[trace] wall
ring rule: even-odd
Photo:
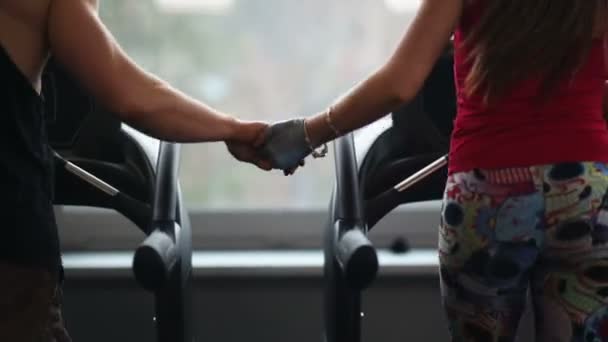
[[[194,280],[194,323],[198,342],[306,342],[321,341],[322,281],[319,277],[258,277],[252,276],[244,278],[228,277],[198,278]],[[95,277],[77,277],[67,281],[65,291],[65,312],[74,341],[100,342],[115,341],[154,341],[152,296],[139,289],[133,280],[127,278]],[[433,276],[389,276],[378,279],[374,286],[366,292],[364,299],[364,341],[398,342],[411,341],[447,341],[446,329],[439,301],[437,279]],[[531,323],[526,319],[520,341],[533,341],[530,337]]]

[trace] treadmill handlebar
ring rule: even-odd
[[[393,187],[399,192],[403,192],[427,177],[431,175],[442,168],[448,164],[448,155],[446,154],[439,158],[404,180],[398,184]]]
[[[179,168],[179,156],[180,146],[174,143],[162,142],[160,146],[157,166],[155,194],[153,204],[153,222],[172,222],[176,220],[177,197],[178,191],[178,183],[177,183]]]
[[[326,244],[325,248],[334,248],[330,254],[327,250],[326,255],[334,255],[349,287],[358,290],[362,290],[368,287],[375,279],[378,269],[378,260],[376,250],[366,235],[367,229],[364,216],[362,196],[360,190],[358,176],[358,168],[355,151],[354,137],[352,133],[340,138],[334,143],[336,175],[336,186],[333,196],[329,229],[333,229],[334,238],[332,244]]]
[[[74,177],[88,184],[89,189],[94,189],[94,194],[103,194],[103,196],[92,196],[85,190],[81,190],[80,195],[80,205],[85,197],[85,204],[112,208],[123,214],[127,218],[140,228],[145,234],[149,233],[150,226],[151,208],[149,204],[134,198],[123,192],[79,166],[68,160],[55,151],[53,151],[55,163],[61,167],[57,170],[61,170],[71,177]],[[106,164],[93,160],[87,160],[88,165],[95,165],[100,169]],[[68,199],[66,202],[55,203],[66,205],[75,204]]]
[[[133,268],[135,276],[142,287],[153,292],[161,290],[168,281],[179,258],[180,254],[178,242],[179,240],[180,227],[177,222],[178,200],[179,189],[178,184],[179,157],[180,145],[173,143],[161,142],[157,163],[156,174],[156,184],[153,205],[151,233],[136,250],[133,261]]]
[[[334,145],[335,155],[336,183],[335,197],[338,201],[334,201],[334,218],[343,220],[359,224],[363,224],[364,218],[362,196],[359,189],[358,172],[353,135],[352,133],[342,137],[336,141]]]
[[[120,191],[104,181],[71,162],[65,159],[55,151],[53,151],[54,156],[54,160],[64,167],[66,171],[76,176],[101,191],[110,196],[114,196],[119,195]]]

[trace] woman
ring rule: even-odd
[[[296,119],[272,125],[265,150],[276,168],[288,169],[312,152],[317,157],[325,154],[318,147],[337,137],[374,121],[415,96],[450,38],[455,37],[455,75],[458,98],[458,111],[449,154],[449,174],[444,197],[439,238],[440,276],[443,301],[453,341],[513,341],[525,305],[527,290],[532,290],[538,341],[608,341],[608,211],[608,134],[602,108],[606,92],[606,54],[602,41],[606,38],[608,0],[425,0],[395,53],[385,65],[324,112],[306,119]]]
[[[97,16],[97,0],[50,0],[28,1],[0,0],[0,182],[2,193],[0,200],[0,226],[3,244],[0,248],[0,271],[4,278],[0,285],[0,341],[27,342],[52,341],[70,341],[61,318],[58,283],[60,270],[59,242],[52,207],[50,169],[50,157],[43,120],[41,90],[41,75],[48,57],[51,53],[76,79],[106,107],[131,125],[160,139],[182,142],[226,141],[235,158],[255,163],[262,168],[268,168],[255,157],[253,148],[263,142],[266,125],[262,123],[241,121],[206,106],[177,91],[164,82],[145,72],[132,62],[115,41]]]

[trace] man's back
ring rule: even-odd
[[[3,318],[0,323],[0,341],[56,341],[69,342],[70,338],[64,328],[60,310],[60,265],[59,244],[52,204],[52,169],[51,156],[46,139],[42,99],[39,95],[41,87],[41,76],[49,51],[47,40],[47,17],[51,0],[26,1],[0,0],[0,184],[4,193],[0,200],[0,230],[6,242],[0,250],[0,270],[11,279],[0,287],[2,311],[13,313],[10,318]]]
[[[44,67],[48,54],[47,30],[46,26],[47,24],[48,10],[52,0],[26,1],[0,0],[0,45],[4,48],[21,71],[30,81],[37,91],[40,91],[40,76]]]

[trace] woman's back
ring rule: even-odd
[[[571,76],[560,80],[551,90],[548,97],[543,96],[543,78],[532,74],[510,86],[496,101],[487,103],[481,93],[470,94],[467,90],[467,81],[474,67],[470,55],[474,45],[466,42],[484,14],[486,1],[478,1],[465,10],[455,34],[455,76],[458,93],[458,113],[452,138],[450,170],[456,172],[480,167],[495,168],[549,164],[566,160],[585,160],[608,161],[608,132],[603,116],[602,105],[606,75],[602,39],[594,40],[585,59]]]

